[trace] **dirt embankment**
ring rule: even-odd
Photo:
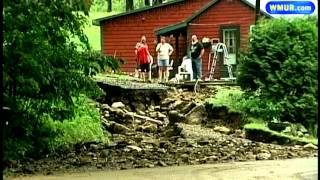
[[[138,101],[130,102],[111,102],[101,105],[101,120],[105,129],[112,133],[112,144],[87,143],[78,145],[71,151],[55,155],[39,160],[33,160],[12,163],[10,170],[18,174],[28,174],[32,173],[51,174],[56,172],[89,171],[101,169],[124,169],[180,165],[193,165],[209,163],[216,163],[232,161],[245,161],[285,159],[300,157],[317,157],[317,147],[309,144],[304,146],[284,146],[255,142],[245,139],[244,132],[240,129],[228,126],[217,119],[215,120],[221,124],[212,123],[213,120],[209,118],[206,107],[203,105],[204,99],[214,92],[209,90],[196,95],[191,92],[185,92],[181,90],[174,90],[169,92],[166,98],[152,104],[144,103]],[[229,116],[225,113],[216,112],[222,119]],[[240,116],[233,120],[241,120]]]

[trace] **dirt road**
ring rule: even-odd
[[[223,179],[232,180],[234,179],[239,180],[262,179],[277,179],[282,180],[291,179],[316,180],[318,176],[318,162],[317,158],[310,158],[306,159],[279,160],[267,161],[240,162],[219,164],[172,167],[156,168],[142,169],[136,169],[117,171],[81,173],[71,174],[62,174],[51,176],[36,176],[13,178],[6,178],[9,180],[17,179],[36,180],[103,180],[107,179],[118,180],[192,180],[210,180],[214,179],[218,180]]]

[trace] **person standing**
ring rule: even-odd
[[[173,47],[168,43],[166,43],[166,40],[164,36],[161,36],[161,40],[158,44],[156,48],[156,51],[158,55],[159,77],[159,79],[160,83],[163,79],[165,82],[168,82],[169,74],[168,68],[169,64],[169,60],[171,55],[173,52]],[[163,75],[163,78],[162,77]]]
[[[137,43],[135,49],[135,53],[137,58],[137,62],[141,72],[140,71],[140,76],[145,82],[146,74],[147,74],[149,82],[150,80],[151,82],[151,76],[149,75],[150,67],[151,56],[149,52],[147,43],[146,42],[146,38],[147,37],[143,36],[141,37],[141,41]]]
[[[193,73],[193,79],[201,79],[202,59],[202,57],[204,53],[204,49],[203,45],[199,42],[196,35],[192,35],[192,42],[190,50],[191,52],[192,65]]]

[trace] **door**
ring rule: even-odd
[[[222,42],[227,45],[226,46],[228,51],[229,57],[229,63],[233,65],[235,65],[237,61],[237,57],[239,46],[239,27],[222,27]]]
[[[221,26],[220,29],[220,41],[224,43],[226,45],[228,53],[229,58],[228,59],[230,65],[231,63],[233,72],[236,70],[236,66],[237,62],[239,49],[240,45],[240,26],[236,25],[232,26]],[[228,77],[227,68],[225,65],[227,64],[222,61],[223,65],[224,65],[222,68],[222,77]],[[233,73],[234,77],[236,75]]]

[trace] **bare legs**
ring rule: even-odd
[[[159,81],[161,82],[163,80],[166,82],[168,82],[169,72],[167,67],[159,67]]]

